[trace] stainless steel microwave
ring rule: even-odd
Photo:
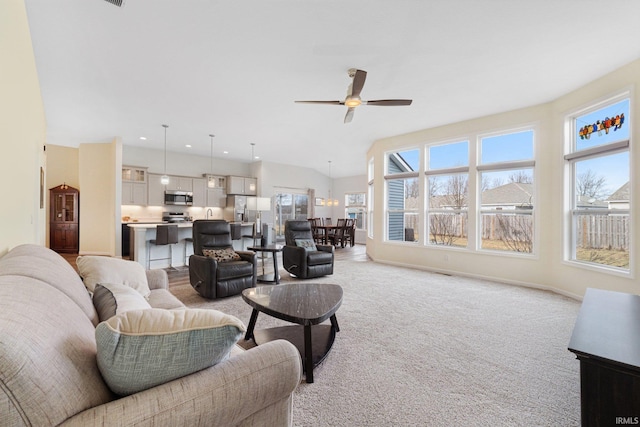
[[[193,205],[193,193],[191,192],[180,191],[170,190],[165,191],[164,202],[165,205],[184,205],[189,206]]]

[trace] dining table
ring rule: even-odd
[[[331,231],[335,232],[339,227],[336,225],[317,225],[312,227],[316,229],[317,230],[322,230],[322,243],[324,244],[328,244],[329,240],[329,236],[331,235]]]

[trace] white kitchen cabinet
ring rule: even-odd
[[[122,182],[128,182],[147,183],[147,167],[126,166],[122,166]]]
[[[147,183],[122,182],[122,197],[121,204],[126,205],[147,205],[148,201],[147,196]]]
[[[207,191],[206,193],[207,185],[207,180],[203,178],[193,178],[192,181],[193,202],[193,206],[201,207],[205,207],[207,202]]]
[[[193,192],[193,178],[185,177],[173,176],[169,176],[169,183],[166,187],[166,190],[175,191],[180,191]]]
[[[227,194],[232,195],[257,195],[257,179],[249,177],[227,176]]]
[[[226,194],[224,188],[218,187],[213,188],[207,188],[207,202],[206,207],[226,207]]]
[[[223,190],[224,191],[226,191],[226,178],[225,176],[221,176],[209,174],[205,174],[203,175],[207,181],[207,187],[210,188],[219,188]],[[209,184],[211,181],[212,185]]]
[[[121,204],[126,205],[147,205],[147,168],[141,167],[123,166],[122,171],[122,185]]]
[[[165,186],[161,184],[160,180],[162,175],[158,174],[154,174],[150,173],[148,176],[148,205],[153,206],[164,206],[164,196]]]

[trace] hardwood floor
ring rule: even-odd
[[[354,261],[364,261],[368,260],[366,253],[366,245],[356,245],[353,247],[335,248],[335,261],[342,261],[347,260]],[[189,282],[189,276],[188,267],[179,267],[175,269],[166,269],[168,276],[170,286],[188,284]],[[73,268],[77,271],[76,260],[78,254],[61,253],[60,255],[68,261]],[[273,272],[273,264],[271,259],[265,259],[264,262],[265,273],[269,274]],[[283,274],[282,269],[282,253],[278,254],[278,261],[280,274]],[[262,273],[262,265],[260,261],[258,268],[261,275]]]

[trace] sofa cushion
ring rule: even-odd
[[[224,249],[203,249],[203,255],[207,257],[213,258],[219,262],[224,262],[237,261],[242,259],[232,248],[226,248]]]
[[[104,321],[116,315],[126,311],[142,309],[150,309],[151,305],[147,301],[138,291],[128,286],[120,284],[100,283],[95,286],[93,297],[93,302],[99,316],[100,321]]]
[[[150,293],[146,274],[144,269],[139,263],[122,259],[103,256],[79,256],[76,262],[78,269],[86,287],[92,293],[94,292],[96,283],[116,283],[130,286],[146,298]]]
[[[0,277],[0,425],[30,425],[35,426],[58,425],[81,411],[112,401],[113,395],[105,383],[97,367],[96,358],[95,327],[83,310],[61,291],[40,280],[15,275]],[[10,414],[19,414],[17,419]],[[32,259],[32,264],[36,264],[37,260]]]
[[[317,249],[315,243],[312,239],[295,239],[296,246],[301,247],[302,247],[307,251],[316,251]]]
[[[227,358],[232,348],[241,336],[245,328],[242,322],[236,318],[215,310],[201,309],[169,310],[155,309],[127,311],[99,324],[95,332],[97,344],[97,356],[98,366],[105,380],[113,392],[122,395],[128,395],[172,380],[213,365]]]
[[[62,256],[48,248],[33,244],[23,244],[14,248],[0,259],[0,276],[11,275],[34,278],[55,288],[63,293],[75,303],[86,315],[93,322],[94,326],[98,324],[99,318],[91,300],[91,297],[77,272]]]

